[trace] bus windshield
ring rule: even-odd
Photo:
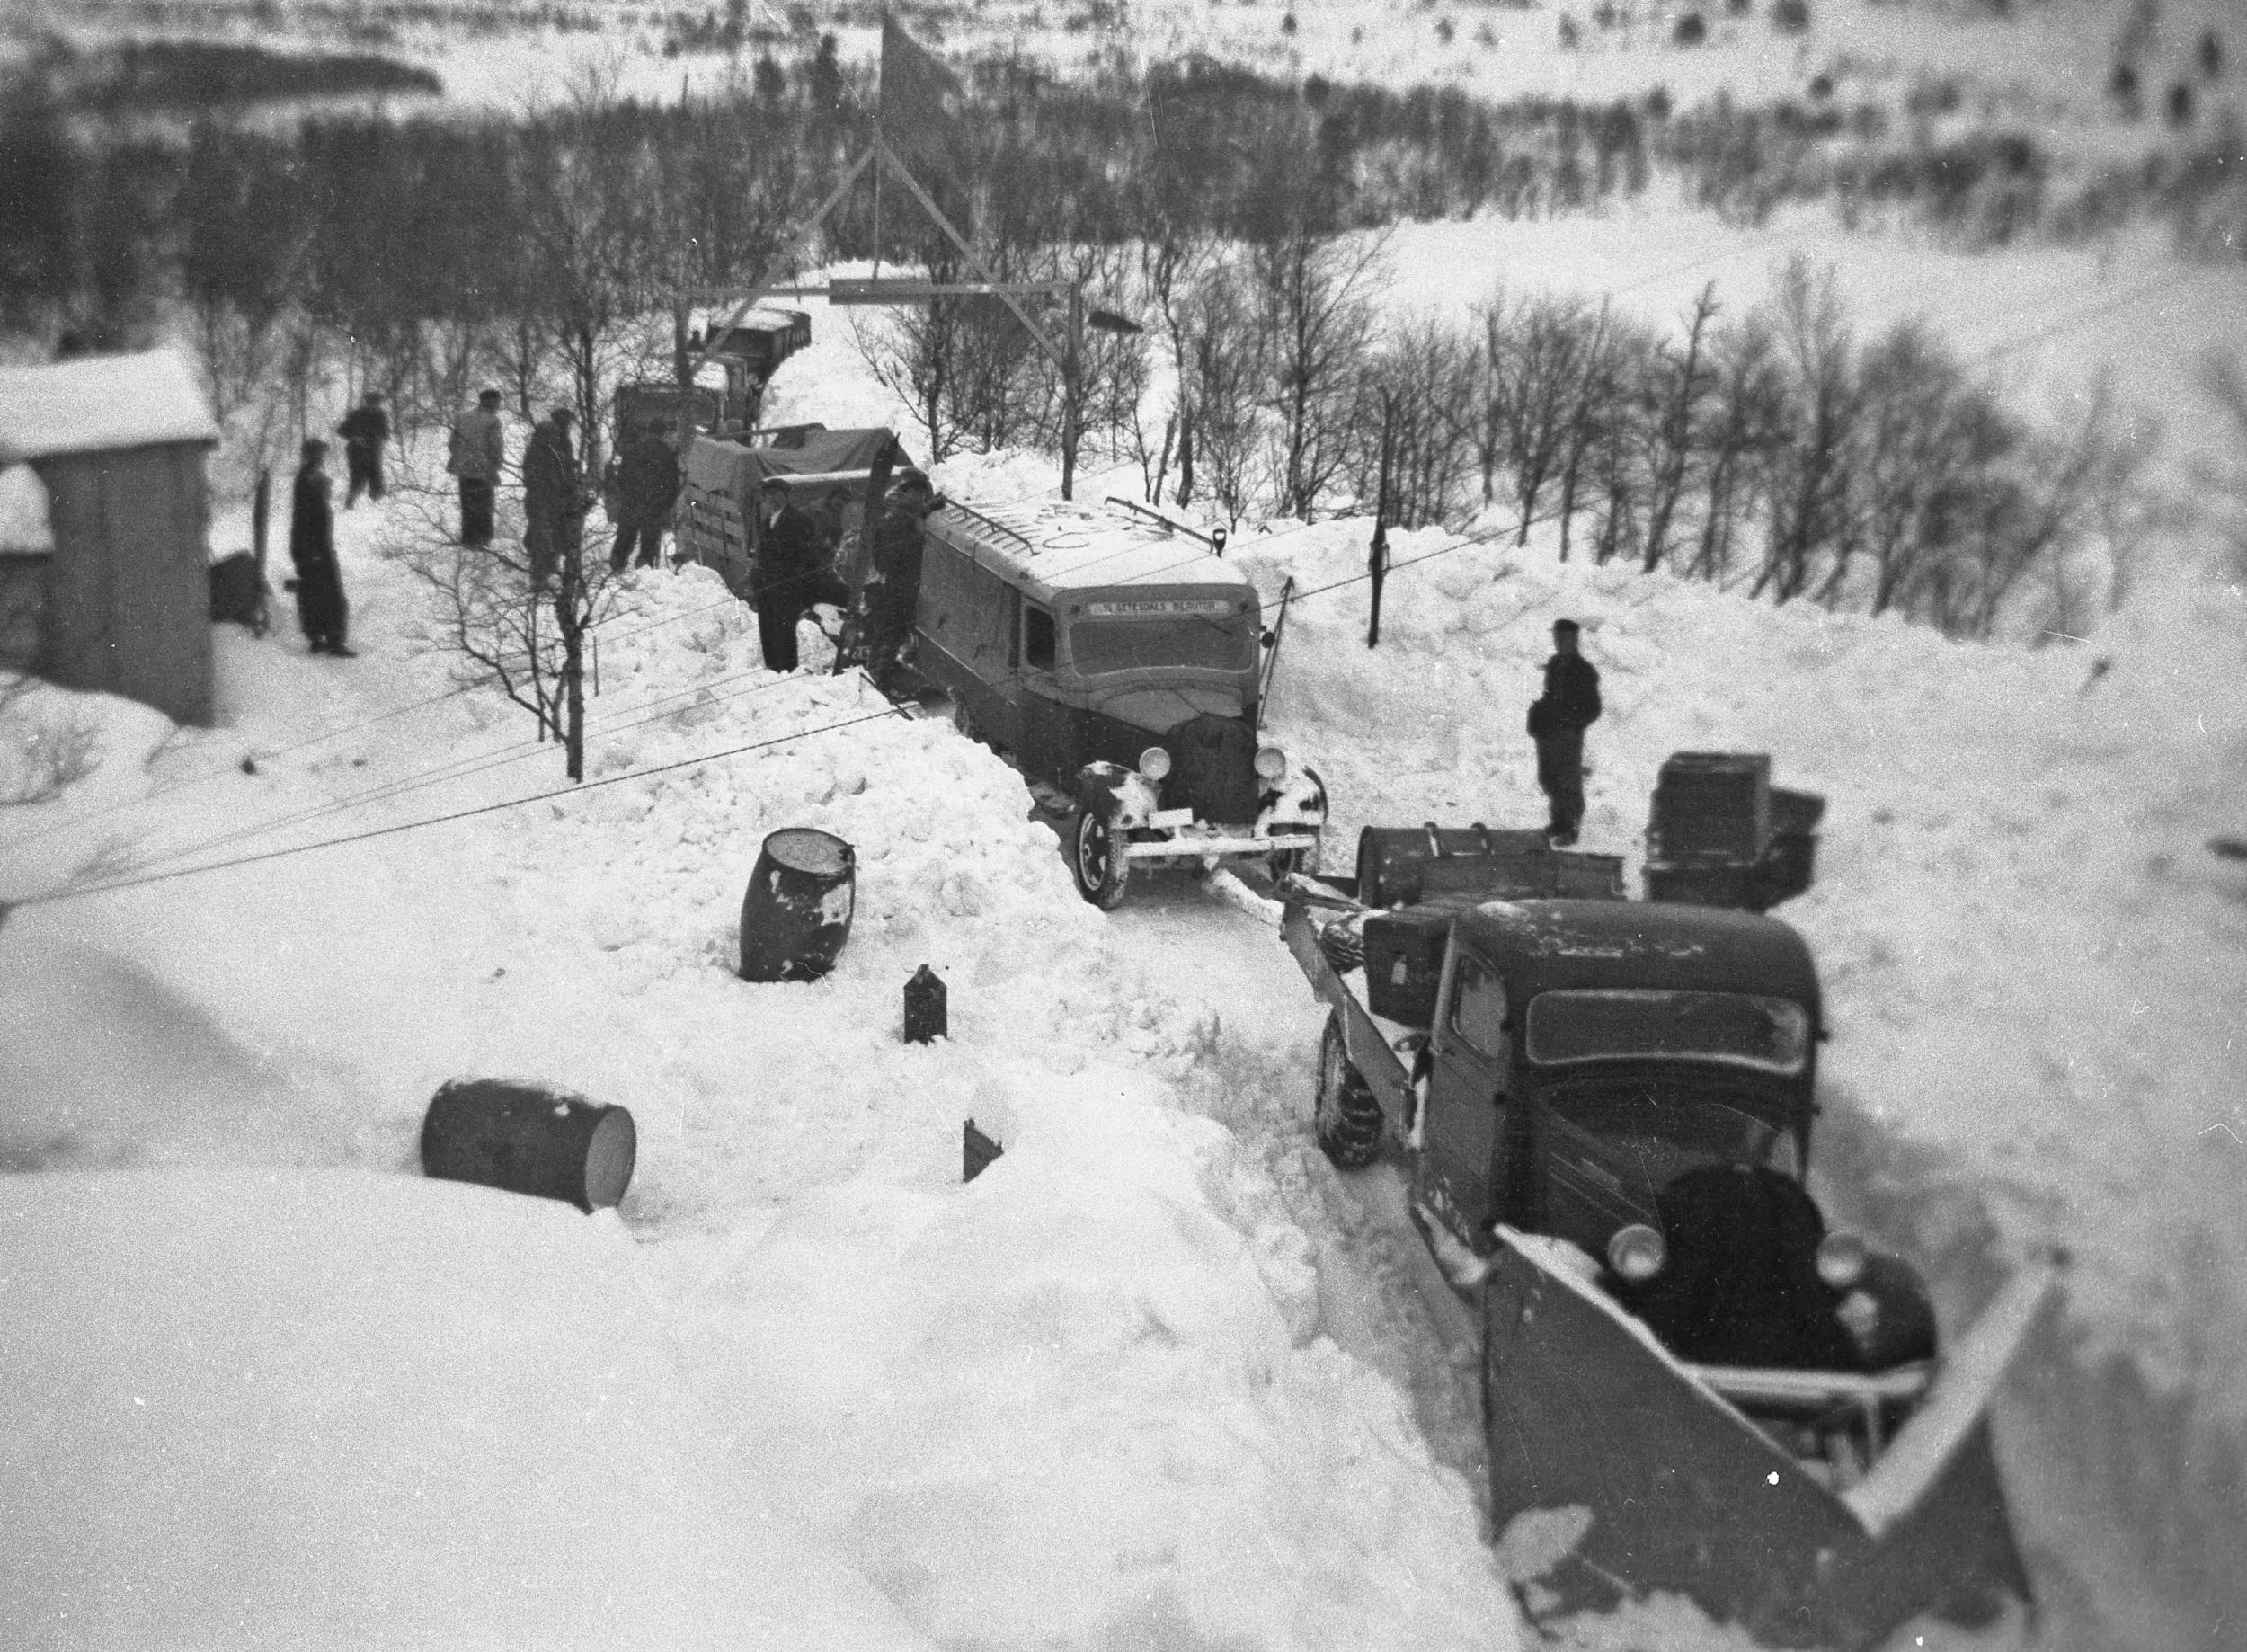
[[[1532,999],[1528,1011],[1526,1052],[1532,1063],[1552,1064],[1648,1056],[1698,1058],[1785,1074],[1804,1071],[1809,1050],[1809,1017],[1802,1006],[1781,998],[1719,992],[1631,990],[1572,990],[1543,992]]]
[[[1252,670],[1257,663],[1257,638],[1251,617],[1238,598],[1090,600],[1069,621],[1070,649],[1076,671],[1085,676],[1152,668],[1197,668],[1232,671]]]

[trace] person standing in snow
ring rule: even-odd
[[[530,579],[534,588],[542,588],[554,577],[562,555],[576,555],[585,511],[582,485],[572,431],[573,413],[568,407],[556,406],[534,432],[525,452],[523,468],[526,526],[524,541],[528,553]]]
[[[937,503],[929,478],[915,468],[901,474],[876,531],[874,556],[874,581],[868,591],[870,619],[867,667],[877,687],[888,691],[893,688],[899,656],[913,627],[923,554],[923,522]]]
[[[315,439],[304,441],[293,491],[289,548],[297,576],[297,596],[300,624],[313,651],[349,659],[356,654],[347,644],[348,608],[333,540],[332,481],[324,468],[327,444]]]
[[[500,390],[486,387],[480,394],[477,406],[461,414],[451,429],[447,469],[457,478],[461,520],[459,541],[465,547],[487,548],[493,539],[496,486],[504,468],[505,448]]]
[[[751,577],[751,591],[758,608],[760,643],[765,666],[773,671],[793,671],[798,665],[796,631],[798,621],[815,598],[822,555],[821,531],[813,518],[793,502],[786,483],[779,476],[768,476],[759,491],[764,518]]]
[[[377,502],[384,497],[383,449],[391,431],[381,393],[371,389],[364,393],[360,405],[347,414],[336,430],[344,438],[348,478],[345,509],[352,508],[362,491]]]
[[[1556,848],[1575,844],[1585,807],[1583,786],[1583,745],[1585,730],[1602,715],[1598,672],[1578,652],[1579,626],[1573,619],[1560,618],[1552,626],[1554,653],[1545,665],[1543,695],[1529,707],[1528,731],[1536,744],[1539,784],[1550,801],[1550,839]]]
[[[678,459],[669,440],[672,427],[669,421],[656,419],[626,441],[610,461],[604,491],[608,509],[617,531],[610,556],[611,572],[621,573],[632,562],[636,540],[638,567],[659,566],[662,537],[681,483]]]

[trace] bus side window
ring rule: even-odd
[[[1472,1050],[1504,1067],[1510,1057],[1507,1038],[1507,1005],[1502,979],[1470,953],[1462,952],[1459,959],[1451,1016],[1452,1028]]]
[[[1023,631],[1024,662],[1031,668],[1051,671],[1055,665],[1057,629],[1052,614],[1025,604]]]

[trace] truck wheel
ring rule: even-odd
[[[1072,873],[1080,896],[1103,910],[1112,910],[1123,901],[1131,865],[1122,851],[1122,836],[1106,813],[1079,804],[1071,817],[1068,839]]]
[[[1379,1103],[1348,1058],[1339,1021],[1330,1017],[1321,1040],[1314,1116],[1314,1135],[1319,1146],[1337,1169],[1353,1170],[1370,1166],[1381,1154],[1385,1121]]]

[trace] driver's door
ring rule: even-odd
[[[1452,955],[1432,1035],[1434,1060],[1429,1079],[1418,1181],[1420,1196],[1461,1240],[1484,1254],[1491,1248],[1489,1227],[1500,1215],[1506,1098],[1505,1077],[1510,1054],[1511,1030],[1505,984],[1497,973],[1470,950],[1458,947]]]

